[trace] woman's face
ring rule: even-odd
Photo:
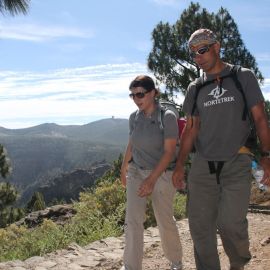
[[[140,110],[144,111],[151,107],[155,101],[155,93],[154,89],[150,91],[148,91],[142,87],[135,87],[131,89],[131,93],[130,95],[133,99],[135,103],[139,109]]]

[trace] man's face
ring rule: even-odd
[[[191,49],[191,55],[196,64],[201,68],[207,73],[212,73],[210,72],[214,69],[218,59],[219,59],[219,50],[218,45],[219,44],[215,43],[213,44],[202,44],[195,46],[194,45]]]

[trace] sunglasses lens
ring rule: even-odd
[[[201,48],[196,52],[201,55],[208,51],[209,49],[209,47],[203,47]]]
[[[133,99],[136,97],[140,99],[143,98],[144,98],[145,94],[146,93],[140,92],[136,93],[135,94],[133,93],[129,94],[130,98],[134,98]]]
[[[146,95],[144,94],[146,93],[140,92],[135,94],[137,98],[142,98]]]
[[[210,46],[205,46],[203,47],[202,47],[196,51],[191,51],[190,54],[191,57],[194,58],[197,56],[195,55],[202,55],[207,52],[209,51]]]

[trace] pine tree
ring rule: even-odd
[[[18,197],[18,192],[14,186],[7,182],[1,182],[0,185],[0,227],[6,227],[7,225],[12,223],[20,218],[24,215],[24,213],[23,209],[18,208],[14,207],[13,206],[16,201]],[[5,148],[1,145],[0,146],[0,177],[5,178],[11,173],[11,167],[10,162],[7,156]]]
[[[11,168],[9,159],[7,157],[6,151],[4,147],[2,146],[4,145],[0,145],[0,175],[4,178],[6,178],[11,171]]]
[[[26,212],[31,212],[45,209],[46,205],[45,204],[44,198],[42,193],[38,192],[35,192],[32,197],[30,201],[27,204],[26,208]]]
[[[29,4],[30,0],[0,0],[0,12],[5,13],[9,13],[12,15],[14,15],[20,13],[26,14],[29,7]]]
[[[16,201],[18,197],[18,193],[14,186],[9,183],[5,182],[1,182],[3,183],[0,183],[0,227],[4,227],[13,222],[21,218],[24,213],[22,209],[20,209],[13,207],[13,205]]]
[[[3,182],[0,185],[0,227],[4,227],[9,224],[17,220],[23,216],[24,212],[22,209],[16,208],[12,206],[16,201],[18,197],[18,193],[15,187],[9,183]],[[14,15],[21,13],[26,14],[29,7],[30,0],[0,0],[0,12],[3,14],[8,13]],[[0,143],[0,177],[6,178],[11,171],[10,163],[6,155],[6,152],[3,146]]]
[[[269,125],[270,123],[270,102],[268,99],[265,103],[265,110],[268,117]]]
[[[217,14],[209,13],[205,8],[201,8],[199,4],[191,2],[190,6],[184,10],[179,19],[175,24],[171,25],[167,23],[160,22],[153,30],[152,35],[153,47],[148,57],[148,66],[160,83],[164,83],[171,96],[176,92],[181,92],[184,94],[190,82],[200,75],[200,69],[189,55],[188,40],[191,34],[196,30],[200,28],[208,28],[217,34],[218,39],[221,43],[221,56],[223,60],[232,64],[239,64],[253,70],[260,82],[263,82],[263,76],[259,70],[255,59],[247,49],[241,37],[236,24],[227,10],[221,7]]]

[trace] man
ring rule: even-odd
[[[230,262],[230,270],[242,270],[251,257],[249,250],[247,215],[250,193],[251,177],[251,157],[245,143],[250,132],[250,117],[244,117],[246,106],[253,117],[260,142],[261,152],[261,164],[264,170],[263,184],[270,185],[270,133],[264,107],[264,99],[254,74],[248,69],[242,67],[237,73],[237,77],[243,87],[243,93],[240,92],[231,77],[222,78],[231,73],[232,65],[222,61],[219,55],[220,45],[212,31],[208,29],[199,29],[192,34],[188,43],[191,54],[195,62],[204,72],[202,77],[205,84],[197,93],[196,80],[189,85],[183,108],[187,116],[187,125],[182,135],[180,149],[176,166],[173,176],[173,183],[180,188],[183,186],[185,161],[194,144],[196,151],[192,161],[192,166],[188,178],[188,213],[191,236],[193,240],[196,265],[198,270],[221,270],[217,247],[216,233],[218,228],[224,248]]]

